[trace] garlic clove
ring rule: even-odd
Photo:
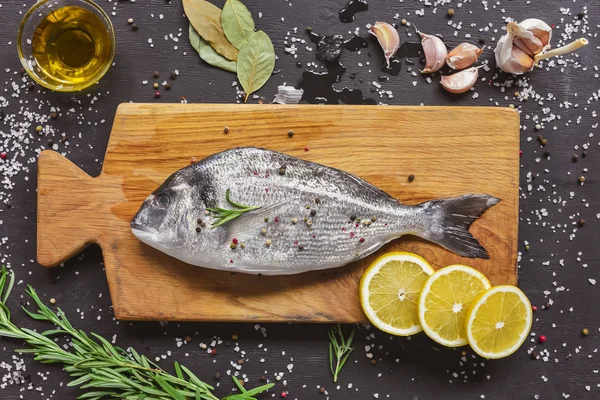
[[[530,39],[526,40],[520,37],[515,38],[513,42],[515,46],[516,46],[524,52],[530,56],[533,56],[543,51],[544,50],[544,46],[540,39],[534,36]]]
[[[419,71],[423,74],[436,72],[443,66],[448,55],[446,46],[441,39],[436,36],[425,34],[419,31],[417,31],[420,35],[422,39],[421,44],[422,44],[426,60],[425,69]]]
[[[398,49],[400,45],[400,40],[399,35],[396,29],[391,25],[387,23],[377,21],[369,30],[370,33],[374,35],[377,39],[384,52],[384,54],[388,69],[390,66],[390,58],[395,54]]]
[[[464,93],[471,89],[477,81],[478,77],[478,71],[481,66],[479,67],[474,67],[455,73],[451,75],[442,76],[440,83],[443,88],[447,91],[451,93],[459,94]]]
[[[461,43],[449,53],[446,62],[449,67],[456,70],[461,70],[469,67],[473,65],[478,59],[484,48],[479,48],[473,44],[467,43]]]
[[[533,67],[533,59],[526,53],[518,47],[513,44],[513,33],[509,22],[509,27],[507,27],[508,33],[501,37],[495,49],[495,53],[496,63],[499,68],[506,72],[519,75],[530,71]]]
[[[518,25],[523,28],[531,32],[534,36],[540,40],[544,48],[549,47],[552,36],[552,28],[542,20],[535,18],[532,18],[521,21]]]

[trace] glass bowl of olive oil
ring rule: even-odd
[[[73,92],[82,90],[92,85],[101,79],[112,65],[116,48],[116,39],[113,26],[107,14],[91,0],[40,0],[26,14],[21,22],[18,34],[18,52],[22,65],[31,78],[44,87],[61,92]]]

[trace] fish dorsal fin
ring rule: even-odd
[[[226,240],[225,244],[231,242],[233,238],[243,239],[251,236],[255,236],[265,224],[265,218],[271,220],[281,213],[291,205],[291,201],[285,201],[256,209],[245,213],[226,224],[224,226],[227,230]]]

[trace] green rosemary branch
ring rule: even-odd
[[[214,388],[202,381],[186,367],[175,362],[174,366],[176,375],[169,374],[145,356],[139,354],[132,348],[125,350],[114,346],[101,336],[91,333],[92,338],[82,331],[74,328],[60,309],[56,313],[42,303],[34,289],[29,285],[26,291],[38,308],[37,313],[23,309],[32,319],[53,323],[55,328],[41,333],[25,328],[20,328],[13,324],[10,318],[10,311],[6,304],[14,284],[14,274],[3,267],[0,271],[0,337],[19,339],[25,341],[31,348],[15,350],[19,353],[32,353],[37,361],[44,363],[60,363],[73,379],[67,386],[76,386],[88,390],[78,399],[95,400],[110,398],[133,400],[219,400],[212,392]],[[252,400],[257,395],[271,388],[274,384],[267,384],[251,390],[240,389],[241,393],[228,396],[227,400]],[[70,351],[65,350],[51,338],[60,335],[68,337],[71,341]],[[235,377],[234,382],[241,387]]]
[[[215,213],[216,222],[212,224],[212,228],[222,225],[242,215],[247,212],[252,210],[259,209],[259,206],[247,206],[234,202],[230,198],[230,189],[226,189],[226,201],[236,209],[211,208],[207,208],[208,211]]]
[[[355,332],[354,328],[347,339],[345,339],[340,325],[338,324],[329,330],[329,336],[330,340],[329,349],[329,353],[330,369],[333,375],[334,382],[337,382],[338,376],[347,360],[353,350],[351,346]]]

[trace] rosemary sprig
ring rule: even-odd
[[[212,224],[212,228],[222,225],[240,216],[249,211],[262,208],[258,206],[247,206],[234,202],[230,198],[230,189],[226,189],[226,201],[237,209],[210,208],[207,208],[208,211],[215,213],[216,222]]]
[[[19,353],[32,353],[37,361],[44,363],[61,363],[73,379],[67,386],[78,386],[82,389],[89,389],[77,399],[96,400],[111,398],[134,400],[219,400],[212,392],[213,387],[200,380],[197,376],[184,366],[175,362],[174,367],[176,375],[171,375],[144,356],[139,354],[132,348],[125,350],[114,346],[101,336],[91,333],[92,338],[82,331],[74,328],[60,309],[56,313],[42,303],[34,289],[29,285],[26,291],[38,308],[37,313],[23,309],[30,317],[36,320],[50,322],[57,327],[41,333],[25,328],[20,328],[13,324],[10,318],[10,311],[6,304],[14,284],[14,274],[3,267],[0,271],[0,337],[19,339],[25,341],[31,348],[15,350]],[[274,384],[267,384],[251,390],[241,389],[239,394],[232,394],[224,399],[230,400],[252,400],[257,395],[271,388]],[[52,339],[58,335],[67,336],[71,341],[70,351],[65,350]],[[241,386],[235,377],[236,385]]]
[[[355,332],[354,328],[347,339],[345,339],[340,325],[338,324],[329,330],[329,336],[330,340],[329,349],[329,353],[330,369],[333,375],[334,382],[337,382],[338,376],[345,363],[353,350],[351,346]]]

